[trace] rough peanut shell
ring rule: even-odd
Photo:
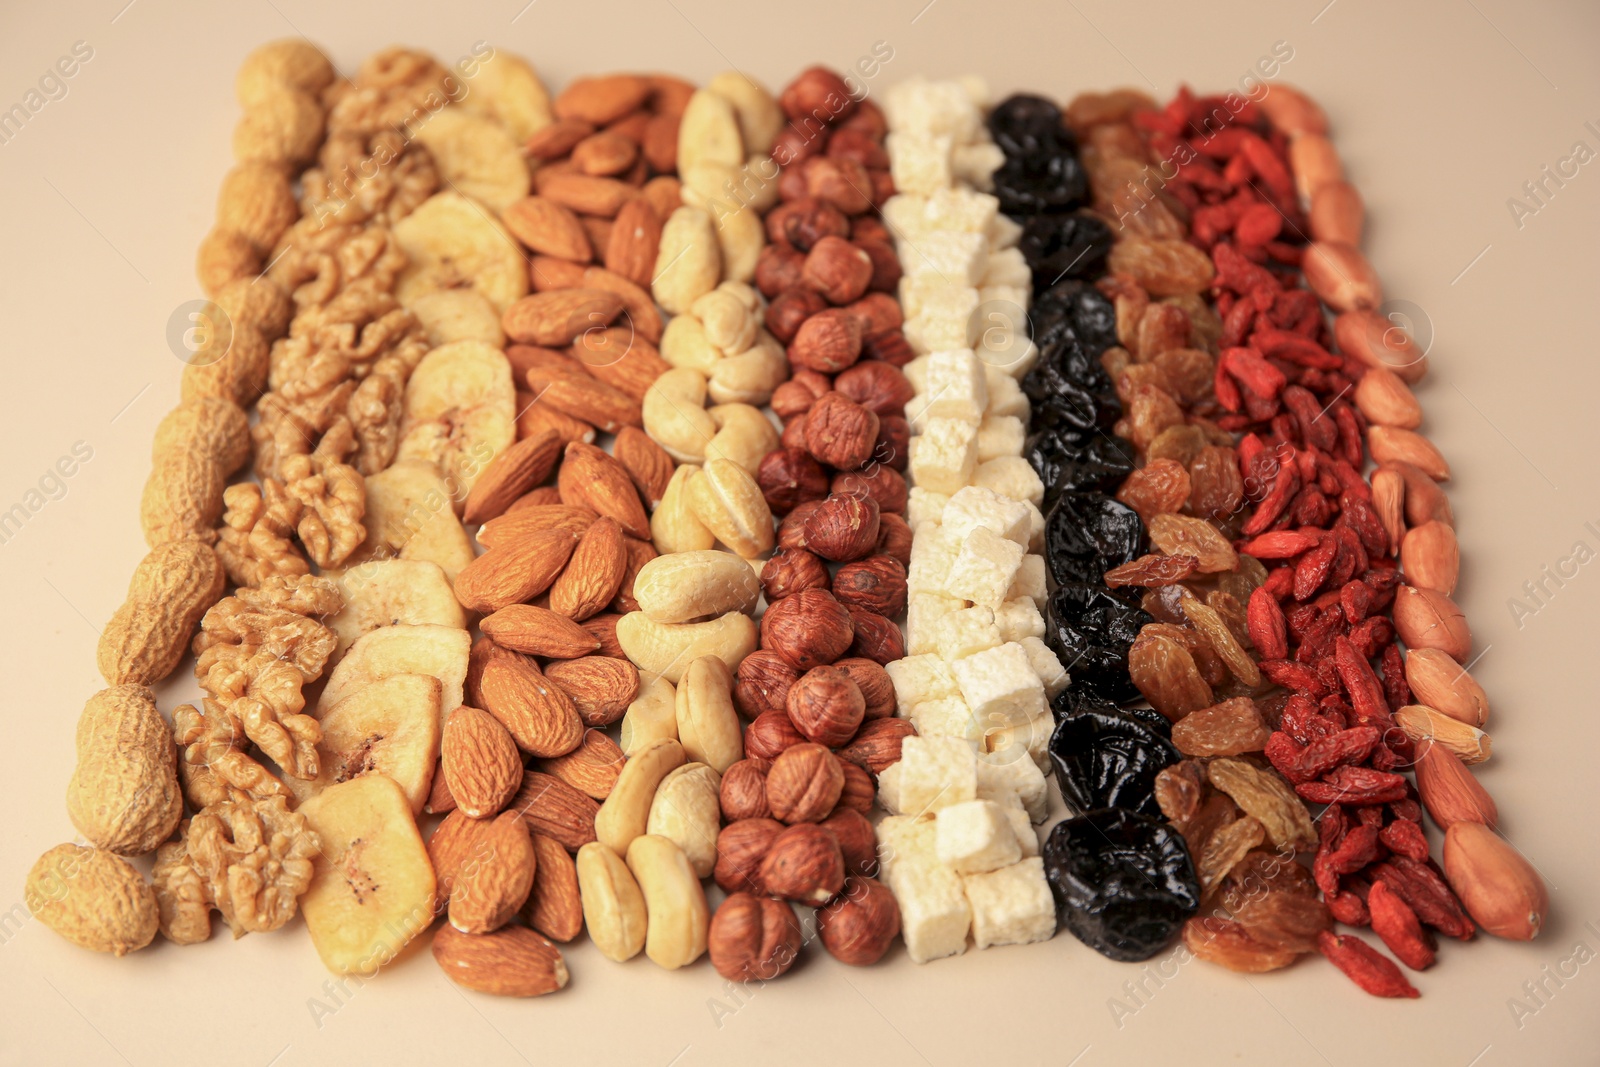
[[[149,944],[158,929],[158,906],[153,889],[130,863],[109,852],[65,843],[47,851],[31,869],[25,883],[25,903],[31,914],[57,933],[83,947],[120,956]]]
[[[177,751],[171,729],[158,711],[152,690],[142,685],[120,685],[98,692],[87,702],[77,727],[77,764],[67,792],[68,813],[75,827],[95,846],[126,855],[141,855],[155,850],[176,828],[182,814],[183,800],[176,773]]]
[[[129,584],[128,598],[103,630],[96,659],[103,677],[113,686],[128,684],[149,685],[166,678],[181,660],[201,616],[223,596],[227,574],[211,547],[196,541],[179,541],[157,546],[139,563]]]

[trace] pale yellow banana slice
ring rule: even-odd
[[[429,198],[393,226],[394,236],[411,261],[397,282],[397,296],[405,306],[423,294],[471,287],[481,293],[500,314],[528,291],[529,269],[523,253],[489,208],[454,190],[444,190]]]
[[[458,341],[435,349],[422,359],[406,385],[398,458],[423,459],[433,462],[444,476],[453,500],[459,505],[488,464],[516,439],[516,395],[510,363],[500,350],[477,341]]]
[[[402,787],[413,814],[420,813],[429,794],[439,755],[441,734],[440,709],[442,686],[438,679],[428,675],[402,674],[382,679],[343,698],[321,718],[323,737],[318,744],[319,776],[311,781],[291,779],[290,791],[300,803],[341,782],[369,774],[386,775]]]
[[[449,485],[431,460],[402,459],[384,471],[366,478],[366,539],[351,558],[356,562],[397,558],[433,562],[443,570],[452,587],[457,573],[475,558],[470,539],[457,516]]]
[[[519,145],[553,121],[549,94],[536,72],[524,59],[497,48],[488,58],[480,62],[476,73],[466,81],[467,95],[456,105],[469,111],[497,119]]]
[[[498,213],[529,194],[531,183],[530,171],[517,143],[509,132],[495,119],[454,107],[446,107],[423,121],[414,133],[434,157],[443,185],[487,205]]]
[[[471,639],[468,630],[447,626],[423,624],[386,626],[368,633],[355,642],[330,675],[313,714],[320,719],[330,713],[340,701],[382,679],[402,674],[426,674],[438,680],[441,686],[438,712],[440,721],[462,703]]]
[[[425,328],[430,344],[436,347],[460,340],[474,340],[499,348],[504,347],[505,337],[499,315],[484,295],[473,289],[455,289],[438,291],[414,297],[408,306]]]
[[[466,614],[454,594],[451,581],[437,564],[424,560],[388,559],[361,563],[347,569],[335,579],[344,598],[344,608],[327,622],[339,637],[335,656],[341,656],[359,637],[382,626],[401,624],[434,624],[464,628],[467,624]]]

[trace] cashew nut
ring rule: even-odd
[[[711,370],[708,385],[708,393],[713,403],[745,403],[760,407],[769,402],[775,389],[789,378],[790,369],[784,349],[768,332],[763,329],[758,331],[754,344],[746,351],[720,359]]]
[[[617,639],[623,650],[644,674],[662,676],[676,686],[695,659],[710,655],[718,656],[732,671],[757,647],[758,629],[751,617],[741,612],[730,612],[716,619],[694,623],[666,624],[652,621],[640,610],[623,616],[617,623]]]
[[[716,432],[716,423],[704,409],[707,388],[705,377],[697,371],[686,367],[667,371],[658,377],[646,393],[642,405],[644,429],[679,463],[691,463],[703,460],[706,447]]]
[[[663,739],[677,740],[675,687],[663,677],[657,676],[641,688],[641,692],[630,705],[622,720],[620,744],[625,755],[631,756],[652,742]]]
[[[595,832],[598,840],[619,854],[625,853],[633,838],[646,832],[650,807],[659,784],[668,773],[686,762],[685,749],[677,740],[660,739],[641,748],[627,759],[609,796],[600,806],[595,817]]]
[[[703,888],[683,850],[667,837],[646,834],[635,838],[627,851],[627,861],[643,895],[648,918],[645,945],[646,955],[660,966],[671,970],[691,963],[706,951],[709,922],[709,909]]]
[[[740,722],[731,694],[733,678],[731,668],[716,656],[705,656],[692,661],[677,690],[676,699],[677,726],[683,749],[690,759],[709,765],[720,774],[744,756]]]
[[[660,307],[671,314],[681,314],[687,311],[695,299],[716,287],[722,276],[722,254],[718,236],[711,214],[702,208],[686,204],[674,211],[664,224],[655,266],[652,293]]]
[[[774,545],[774,525],[770,508],[752,475],[730,459],[709,459],[701,470],[689,478],[685,491],[688,504],[694,515],[718,540],[746,559],[752,559],[769,551]]]
[[[724,353],[730,354],[745,351],[754,341],[759,323],[750,302],[739,290],[748,290],[748,286],[735,282],[725,282],[716,289],[698,298],[691,307],[691,312],[702,324],[707,340]]]
[[[725,354],[708,339],[703,323],[693,313],[685,313],[671,318],[664,330],[659,350],[663,358],[674,367],[691,369],[704,375],[710,375]]]
[[[759,408],[743,403],[716,405],[707,410],[718,427],[718,431],[707,446],[705,453],[707,460],[723,459],[732,461],[753,477],[758,472],[762,459],[779,446],[779,435],[773,424]]]
[[[700,468],[689,463],[677,467],[650,519],[652,539],[657,552],[663,555],[713,548],[715,537],[693,514],[689,507],[685,491],[688,481]]]
[[[650,808],[647,833],[665,837],[677,844],[688,858],[697,878],[710,877],[716,858],[716,840],[720,827],[720,773],[704,763],[687,763],[670,772],[660,783]]]
[[[646,940],[647,918],[645,899],[636,880],[621,856],[600,842],[591,842],[581,847],[576,856],[576,865],[585,924],[592,939],[601,953],[613,961],[622,962],[632,958],[643,948]]]
[[[748,562],[731,553],[711,550],[697,550],[661,555],[647,562],[634,578],[634,596],[641,610],[652,620],[661,623],[682,623],[735,611],[753,613],[761,591],[759,580]]]

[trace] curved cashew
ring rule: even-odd
[[[716,432],[716,423],[704,409],[707,388],[705,376],[691,368],[675,368],[660,375],[646,393],[642,405],[644,429],[679,463],[698,462],[704,458],[706,447]]]

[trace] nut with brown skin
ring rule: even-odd
[[[806,430],[807,449],[820,461],[838,469],[847,471],[859,469],[871,458],[876,445],[879,428],[879,416],[837,392],[830,392],[818,398],[807,415]]]
[[[864,715],[866,719],[882,718],[894,714],[896,707],[896,696],[892,680],[883,666],[869,659],[857,657],[838,660],[833,666],[848,673],[862,694],[865,707]]]
[[[842,128],[834,130],[826,154],[830,158],[852,160],[870,169],[888,169],[890,165],[888,155],[881,142],[881,138],[873,136],[869,130],[853,128]]]
[[[803,535],[807,548],[825,559],[836,562],[844,562],[860,559],[872,553],[877,544],[880,525],[880,511],[877,501],[870,496],[853,494],[843,495],[831,495],[806,517]]]
[[[730,893],[744,891],[763,893],[760,868],[774,841],[784,829],[783,825],[769,818],[753,818],[730,823],[719,832],[716,843],[717,858],[713,870],[713,877],[719,887]]]
[[[909,567],[912,538],[913,534],[908,524],[900,514],[881,514],[880,519],[880,531],[876,551],[896,559],[904,566]]]
[[[851,618],[854,631],[854,638],[848,651],[850,655],[869,659],[880,664],[885,665],[905,657],[906,651],[904,636],[898,624],[883,616],[855,605],[849,605],[846,609]]]
[[[917,354],[900,329],[894,329],[864,337],[862,352],[865,358],[880,360],[897,367],[904,367],[915,359]],[[898,280],[897,272],[893,283],[879,285],[879,274],[874,277],[872,291],[893,291]],[[865,242],[860,245],[870,255],[874,255],[883,247],[876,242]],[[896,262],[893,267],[899,268]],[[885,272],[884,277],[890,276]]]
[[[871,180],[872,196],[872,204],[882,204],[898,193],[891,173],[886,170],[870,169],[867,172]]]
[[[812,370],[798,369],[789,380],[774,391],[772,403],[774,412],[785,422],[809,411],[818,398],[831,390],[831,378]]]
[[[906,375],[897,367],[881,360],[863,360],[839,374],[834,382],[835,390],[879,415],[903,415],[906,405],[916,393]]]
[[[871,823],[862,812],[851,807],[839,806],[819,824],[834,835],[839,844],[848,870],[851,874],[875,876],[878,869],[875,834]],[[847,764],[851,768],[860,771],[854,764]]]
[[[801,325],[810,317],[827,308],[827,303],[819,293],[808,288],[791,287],[780,291],[772,298],[765,315],[765,326],[775,339],[786,346],[792,342]],[[795,281],[795,286],[800,285],[798,272]]]
[[[745,657],[736,671],[733,692],[736,707],[744,717],[752,720],[763,713],[773,711],[783,712],[786,705],[787,691],[799,677],[799,672],[778,654],[768,650],[758,650]]]
[[[892,717],[866,721],[850,744],[841,749],[838,754],[847,761],[858,764],[876,775],[900,760],[902,743],[905,737],[915,735],[917,731],[908,720]]]
[[[801,164],[808,195],[833,205],[847,215],[859,215],[871,208],[873,202],[874,182],[867,168],[853,160],[822,157],[814,157]]]
[[[786,115],[798,125],[805,126],[807,120],[825,125],[841,122],[849,118],[856,112],[858,104],[843,79],[832,71],[820,66],[812,66],[796,77],[780,94],[779,103]]]
[[[836,598],[847,606],[857,606],[888,618],[896,617],[905,610],[907,602],[907,580],[905,567],[892,557],[885,555],[875,555],[840,567],[833,580],[832,590]]]
[[[776,536],[777,549],[785,550],[805,547],[804,527],[807,520],[821,505],[821,501],[808,501],[797,505],[780,521]]]
[[[807,412],[802,412],[789,418],[780,436],[780,443],[781,447],[808,450],[806,432]]]
[[[886,118],[880,108],[871,99],[862,99],[853,113],[839,123],[839,129],[851,129],[861,131],[880,141],[885,137],[888,129]]]
[[[805,197],[804,180],[795,164],[824,151],[831,128],[825,126],[818,128],[815,123],[807,123],[805,128],[791,123],[782,130],[773,144],[772,153],[773,161],[783,168],[779,177],[779,194],[783,200],[790,201]]]
[[[874,273],[873,261],[866,253],[841,236],[828,235],[817,240],[808,253],[802,272],[802,283],[820,294],[831,304],[840,306],[852,303],[865,293]]]
[[[826,565],[815,554],[803,549],[784,549],[776,554],[762,567],[761,580],[769,605],[775,604],[784,598],[807,589],[829,589],[830,579]]]
[[[811,589],[794,594],[769,607],[762,617],[760,628],[762,647],[776,652],[798,669],[805,670],[833,663],[846,652],[855,636],[850,614],[827,590]]]
[[[773,514],[782,516],[801,502],[824,499],[829,491],[827,476],[816,459],[807,452],[799,449],[779,448],[768,453],[761,461],[756,473],[756,480]]]
[[[747,758],[774,760],[785,750],[795,745],[806,743],[806,739],[782,710],[760,712],[745,731],[744,741]]]
[[[788,348],[790,362],[797,367],[832,375],[851,366],[860,358],[862,346],[861,324],[855,315],[842,307],[817,312],[801,324]]]
[[[738,892],[729,896],[713,914],[709,928],[707,946],[712,964],[721,976],[733,982],[759,982],[779,978],[792,966],[802,946],[802,930],[791,905],[785,901],[771,897],[759,897],[747,892]]]
[[[813,906],[822,904],[840,892],[844,885],[846,872],[842,852],[835,836],[815,823],[799,823],[783,830],[771,843],[761,864],[758,877],[768,893]]]
[[[878,503],[880,514],[903,514],[907,507],[909,492],[905,479],[900,473],[884,465],[869,463],[864,470],[843,472],[836,474],[829,489],[832,493],[841,495],[862,494],[870,496]]]
[[[833,666],[819,666],[809,670],[788,690],[786,709],[790,719],[809,740],[829,748],[843,746],[855,736],[865,717],[865,699],[848,672]]]
[[[864,338],[886,331],[900,329],[904,322],[902,310],[898,301],[891,295],[881,292],[871,292],[851,304],[845,309],[855,315],[861,323]]]
[[[836,811],[848,809],[870,816],[877,794],[877,786],[873,775],[862,766],[840,759],[846,779]]]
[[[900,930],[900,915],[897,902],[890,891],[875,879],[851,875],[839,896],[818,912],[818,934],[828,952],[843,963],[856,966],[868,966],[880,960]]]
[[[776,244],[767,244],[758,256],[755,277],[756,285],[763,295],[775,302],[778,296],[787,291],[795,290],[801,285],[801,273],[805,257],[803,253],[795,249]],[[766,323],[770,331],[772,325],[772,318],[769,310]],[[787,345],[787,339],[779,338]],[[776,337],[778,331],[772,330]]]
[[[769,818],[772,814],[767,801],[767,772],[757,761],[744,759],[733,763],[722,776],[719,789],[719,803],[723,819],[729,823],[747,819]]]
[[[827,238],[846,239],[850,232],[850,220],[834,206],[811,198],[805,198],[785,205],[772,214],[782,216],[776,221],[779,234],[799,251],[810,253]],[[773,225],[769,218],[769,233]]]
[[[776,758],[766,778],[766,800],[772,816],[785,824],[819,823],[833,812],[843,790],[844,778],[840,761],[822,744],[806,743],[790,747]]]

